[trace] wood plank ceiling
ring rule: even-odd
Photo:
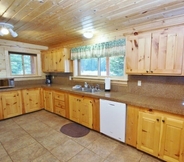
[[[14,30],[20,35],[16,38],[14,38],[9,35],[5,36],[0,36],[0,39],[5,39],[41,45],[51,46],[52,45],[73,40],[79,41],[85,39],[82,35],[83,32],[88,30],[93,31],[95,36],[100,35],[116,32],[139,24],[148,23],[157,20],[180,16],[184,14],[184,0],[0,0],[0,22],[6,22],[14,25]]]

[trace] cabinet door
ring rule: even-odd
[[[23,90],[24,107],[26,113],[29,112],[35,111],[41,109],[41,100],[40,93],[40,89],[31,89],[27,90]]]
[[[93,118],[93,129],[100,132],[100,106],[99,99],[93,99],[92,106],[93,104],[93,110],[92,108],[93,116],[92,114]]]
[[[69,95],[69,113],[70,119],[76,122],[79,122],[79,112],[80,110],[79,111],[80,105],[80,103],[82,100],[83,99],[77,96],[75,96]]]
[[[2,99],[2,95],[0,93],[0,119],[3,119],[3,110]]]
[[[80,107],[79,112],[80,110],[79,117],[79,123],[87,127],[92,128],[92,100],[87,98],[84,98],[80,103]]]
[[[46,90],[44,90],[44,105],[45,109],[51,112],[53,112],[53,102],[52,91]]]
[[[6,92],[2,93],[2,98],[3,112],[4,118],[7,118],[15,116],[22,114],[22,105],[21,92],[19,91],[13,91],[9,92]]]
[[[50,58],[48,53],[44,53],[43,55],[42,53],[42,68],[43,72],[49,72],[49,68],[50,64],[49,61],[50,63]]]
[[[182,70],[183,49],[184,44],[183,39],[184,36],[182,31],[181,30],[173,29],[171,29],[166,30],[162,30],[158,32],[153,33],[152,36],[151,65],[151,72],[152,70],[154,74],[181,74]]]
[[[134,36],[129,36],[127,37],[126,46],[126,73],[129,74],[146,73],[148,73],[150,69],[150,63],[151,45],[151,33],[143,33],[145,34],[141,34]]]
[[[138,120],[138,116],[139,108],[134,106],[128,105],[127,107],[127,111],[126,126],[126,143],[134,147],[136,147],[137,143],[137,134]]]
[[[62,72],[64,72],[64,59],[63,50],[60,50],[59,52],[58,50],[55,56],[56,58],[56,70]]]
[[[139,112],[138,130],[137,148],[150,154],[156,156],[158,156],[159,141],[161,125],[161,117],[158,116],[158,115],[141,112]]]
[[[183,162],[184,160],[183,155],[184,157],[184,138],[183,140],[184,134],[184,121],[182,120],[176,119],[173,117],[166,117],[162,120],[163,124],[163,131],[161,143],[161,149],[160,156],[163,160],[167,161],[178,162]]]

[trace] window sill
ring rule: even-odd
[[[104,81],[106,77],[93,77],[89,76],[91,77],[85,76],[76,76],[72,77],[74,81],[80,81],[87,82],[104,83]],[[126,78],[115,78],[111,77],[113,78],[109,77],[111,78],[111,84],[118,85],[127,85],[128,79],[129,78],[124,79]]]

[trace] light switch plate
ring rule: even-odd
[[[142,84],[140,80],[139,79],[137,85],[140,86],[142,85],[140,84]]]

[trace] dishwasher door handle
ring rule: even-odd
[[[111,106],[116,106],[113,104],[108,104]]]

